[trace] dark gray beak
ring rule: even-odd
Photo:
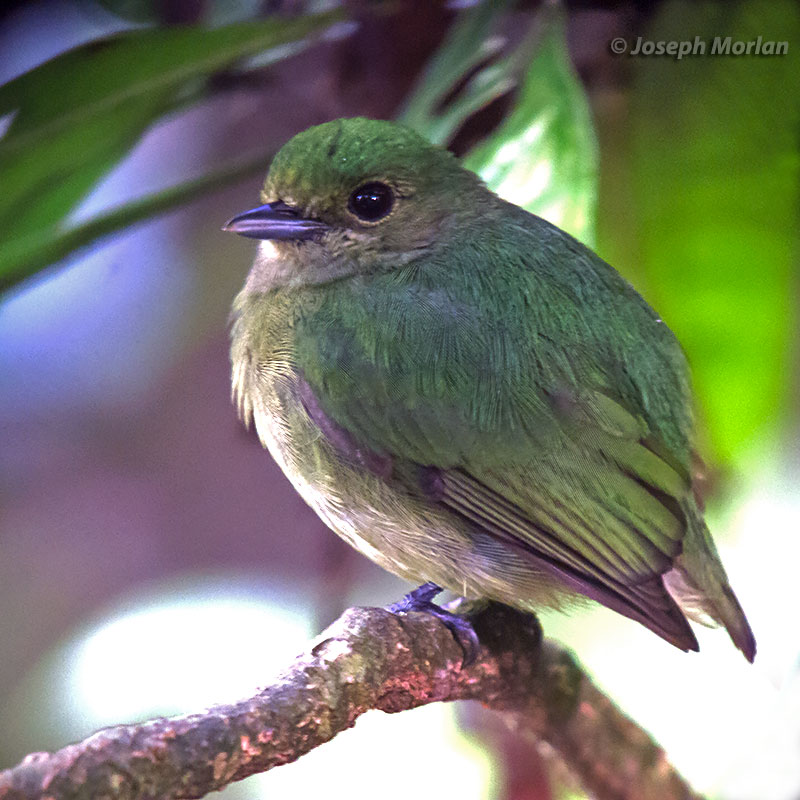
[[[319,221],[301,217],[298,211],[282,201],[276,201],[245,212],[234,217],[223,226],[223,231],[236,233],[250,238],[289,241],[300,241],[314,238],[328,229],[327,225]]]

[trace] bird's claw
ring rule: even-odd
[[[403,597],[400,601],[388,606],[388,610],[395,614],[399,613],[420,612],[429,614],[435,617],[449,629],[461,647],[463,652],[462,666],[466,667],[475,662],[480,648],[480,641],[469,619],[439,606],[432,602],[434,597],[443,591],[441,587],[431,582],[427,582],[418,587]]]

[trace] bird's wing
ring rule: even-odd
[[[687,492],[688,480],[678,464],[670,464],[659,455],[631,416],[625,428],[607,429],[596,416],[591,424],[583,417],[580,431],[575,431],[557,448],[503,464],[489,463],[478,454],[459,467],[437,471],[434,486],[440,502],[508,544],[536,555],[542,564],[572,588],[643,623],[680,647],[693,648],[696,641],[685,619],[666,589],[661,578],[681,551],[687,523],[680,500]],[[597,396],[604,415],[613,402],[604,394]],[[624,409],[615,405],[613,412],[619,421],[625,417]],[[428,473],[427,486],[433,485]]]
[[[518,327],[512,324],[485,332],[474,317],[451,308],[448,317],[429,313],[422,303],[398,313],[399,321],[382,331],[375,319],[364,318],[364,303],[344,314],[341,308],[317,321],[314,332],[298,325],[298,365],[306,386],[309,412],[346,455],[376,454],[378,464],[390,459],[395,469],[387,479],[401,482],[411,491],[419,491],[572,588],[640,622],[683,649],[697,649],[690,627],[663,585],[662,577],[680,551],[687,524],[681,505],[691,486],[688,472],[644,418],[616,394],[610,380],[594,367],[582,371],[592,379],[578,386],[553,365],[587,361],[544,336],[534,343],[541,367],[534,377],[508,355],[519,344],[508,339]],[[541,353],[549,345],[559,352]]]

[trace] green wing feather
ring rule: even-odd
[[[543,221],[525,215],[524,224],[508,223],[493,237],[491,228],[447,251],[447,259],[431,258],[388,273],[330,284],[310,296],[294,322],[295,362],[327,418],[361,446],[393,461],[393,479],[419,492],[422,475],[436,475],[432,499],[576,589],[640,621],[683,649],[697,649],[695,637],[661,580],[680,552],[687,525],[682,503],[689,493],[690,407],[683,356],[673,336],[632,288],[594,254]],[[553,260],[566,241],[572,251],[567,263]]]

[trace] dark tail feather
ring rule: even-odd
[[[725,627],[736,647],[742,652],[749,662],[753,662],[756,652],[756,643],[754,635],[743,610],[731,587],[707,527],[696,515],[686,537],[683,553],[676,560],[674,569],[665,575],[665,582],[687,616],[701,622],[708,622],[708,618]]]
[[[747,620],[743,610],[731,588],[725,585],[720,596],[713,598],[714,609],[717,613],[713,615],[723,624],[737,648],[741,651],[751,664],[754,660],[756,653],[756,641],[752,630]]]

